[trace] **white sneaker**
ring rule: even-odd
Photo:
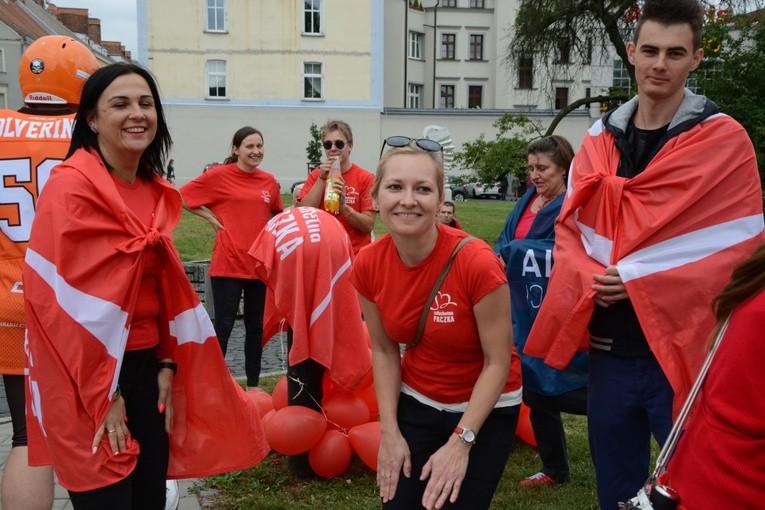
[[[179,491],[178,484],[176,480],[166,480],[166,499],[165,510],[177,510],[179,505]]]

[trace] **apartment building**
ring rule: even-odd
[[[262,168],[275,174],[285,188],[306,176],[306,149],[311,122],[321,126],[329,117],[346,119],[354,129],[353,161],[373,172],[383,138],[397,133],[419,138],[429,126],[447,127],[456,150],[482,133],[494,137],[493,122],[505,112],[526,113],[546,127],[560,108],[592,90],[591,66],[568,66],[564,60],[552,70],[535,69],[532,61],[518,70],[505,64],[506,47],[518,0],[438,0],[384,0],[281,0],[269,3],[246,0],[165,0],[161,2],[138,0],[139,30],[138,60],[147,65],[158,78],[174,141],[173,156],[179,184],[197,176],[208,162],[220,161],[228,155],[232,133],[247,124],[264,132],[266,154]],[[578,146],[598,109],[576,111],[557,130]]]

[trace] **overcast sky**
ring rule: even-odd
[[[119,41],[132,53],[133,58],[137,57],[136,0],[54,0],[51,2],[60,7],[88,8],[90,17],[100,19],[102,40]]]

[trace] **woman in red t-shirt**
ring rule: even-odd
[[[184,186],[180,190],[186,209],[210,222],[216,232],[211,264],[209,268],[215,313],[215,331],[225,357],[228,342],[239,307],[240,300],[244,294],[243,316],[245,327],[245,368],[248,389],[258,386],[261,367],[263,318],[266,287],[255,275],[255,261],[246,254],[270,218],[283,210],[279,184],[273,176],[259,168],[265,154],[262,132],[248,126],[237,130],[232,141],[232,153],[222,165],[212,168]]]
[[[372,340],[374,373],[382,432],[377,478],[384,509],[401,509],[442,507],[448,499],[452,508],[487,509],[510,453],[521,400],[520,360],[513,347],[507,282],[501,263],[484,241],[472,240],[459,251],[433,302],[427,302],[433,286],[456,245],[469,234],[434,221],[443,201],[443,162],[432,146],[418,142],[389,150],[380,161],[371,194],[390,233],[360,251],[354,263],[352,281],[358,290]],[[401,360],[399,346],[413,342],[424,307],[429,309],[423,334],[417,345],[406,350]]]

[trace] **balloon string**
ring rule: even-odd
[[[324,408],[306,388],[307,385],[298,378],[287,375],[288,378],[298,384],[300,388],[298,392],[292,398],[294,401],[304,390],[308,396],[316,405],[321,411],[328,423],[332,424],[334,426],[342,433],[347,436],[348,434],[348,429],[340,426],[339,424],[329,419],[326,412]]]

